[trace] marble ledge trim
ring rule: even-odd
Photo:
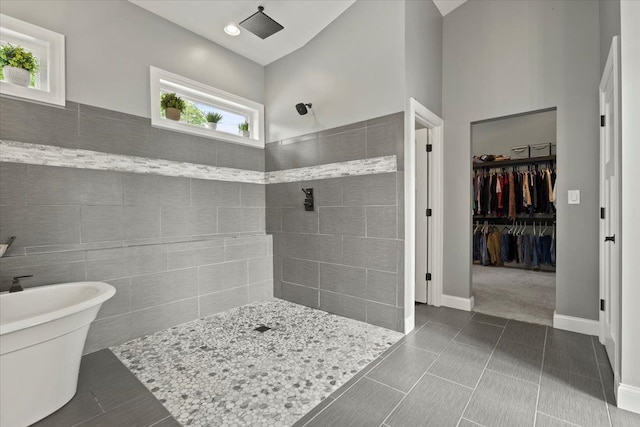
[[[266,184],[272,184],[325,179],[349,176],[367,175],[393,172],[397,172],[397,157],[393,155],[380,157],[349,161],[306,167],[278,171],[266,172],[265,174]]]
[[[271,184],[304,181],[352,176],[397,172],[397,159],[395,155],[320,165],[279,171],[264,172],[213,166],[108,153],[79,149],[74,149],[4,140],[0,140],[0,162],[16,163],[38,165],[147,174],[255,184]]]
[[[12,141],[0,140],[0,161],[5,162],[99,170],[127,172],[223,181],[259,184],[264,184],[264,172],[212,166],[190,163],[115,154],[79,149],[73,149]]]

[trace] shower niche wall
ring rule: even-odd
[[[473,244],[472,287],[476,312],[535,323],[552,325],[555,302],[555,253],[557,233],[556,226],[555,186],[557,179],[556,108],[536,111],[489,119],[471,123],[472,164],[471,169],[472,221],[470,225]]]

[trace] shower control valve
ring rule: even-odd
[[[313,211],[315,210],[314,205],[314,201],[313,188],[303,188],[302,190],[305,194],[305,198],[304,203],[305,211]]]

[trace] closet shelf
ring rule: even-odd
[[[529,158],[508,160],[477,163],[473,163],[473,170],[480,169],[502,167],[524,165],[540,164],[541,163],[556,162],[556,155],[552,155],[550,156],[546,156]]]

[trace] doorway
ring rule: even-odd
[[[470,226],[473,245],[472,288],[474,311],[489,315],[552,326],[556,300],[555,251],[557,234],[556,229],[555,187],[558,172],[556,157],[556,108],[551,108],[479,121],[471,123],[471,142],[472,148],[471,185],[473,220]]]
[[[404,263],[404,332],[408,333],[415,328],[415,301],[423,302],[426,292],[426,304],[441,306],[443,282],[443,204],[443,121],[436,115],[414,99],[410,97],[405,116],[404,166],[405,222]],[[432,210],[427,218],[427,209]],[[420,223],[420,232],[416,231]],[[418,190],[423,194],[418,197]]]

